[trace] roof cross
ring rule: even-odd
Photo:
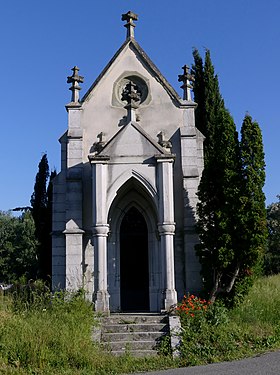
[[[83,83],[84,79],[84,77],[78,75],[79,68],[76,66],[75,66],[71,69],[73,72],[72,76],[68,76],[67,79],[67,83],[71,83],[73,85],[68,89],[72,91],[72,97],[71,101],[74,102],[78,102],[79,100],[79,91],[81,90],[81,86],[80,88],[79,83]]]
[[[138,15],[132,12],[133,11],[129,11],[125,14],[122,14],[122,21],[127,21],[127,23],[123,26],[127,28],[127,39],[134,38],[134,29],[136,25],[132,22],[138,20]]]
[[[189,73],[189,67],[186,65],[185,65],[181,68],[183,69],[183,73],[182,75],[178,75],[178,81],[183,83],[181,87],[182,88],[184,93],[183,98],[185,100],[191,101],[192,100],[191,95],[191,90],[193,87],[190,83],[190,82],[194,82],[194,76]]]
[[[136,103],[141,101],[141,92],[139,92],[139,89],[137,85],[131,81],[129,81],[124,88],[121,99],[124,101],[127,101],[127,105],[124,105],[128,112],[127,115],[127,120],[128,122],[132,121],[136,121],[136,109],[140,106]]]

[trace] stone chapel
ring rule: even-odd
[[[68,114],[68,128],[59,140],[61,144],[61,170],[53,183],[53,232],[52,279],[53,289],[77,290],[83,287],[88,298],[94,302],[96,311],[105,312],[135,311],[158,312],[169,309],[187,292],[195,293],[201,288],[200,268],[194,247],[198,240],[195,230],[195,209],[197,201],[196,193],[203,167],[203,136],[195,126],[195,104],[191,98],[191,77],[187,66],[183,66],[183,74],[178,77],[182,83],[183,99],[179,96],[135,40],[134,31],[137,15],[130,11],[122,16],[127,32],[125,41],[83,97],[79,99],[80,85],[83,81],[78,68],[74,66],[72,75],[67,78],[73,98],[66,106]]]

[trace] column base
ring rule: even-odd
[[[100,291],[96,292],[95,297],[95,311],[98,312],[109,312],[109,300],[110,296],[108,292],[109,291],[103,290],[105,291]]]
[[[177,306],[177,293],[175,289],[169,290],[171,289],[167,289],[165,292],[165,302],[164,300],[165,306],[165,310],[168,311],[170,310],[170,308],[175,306],[176,304]]]

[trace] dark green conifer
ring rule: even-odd
[[[263,188],[265,181],[265,163],[262,136],[260,128],[257,122],[252,120],[251,116],[247,114],[244,119],[241,130],[241,139],[240,146],[241,150],[242,170],[243,183],[242,190],[242,218],[243,222],[242,229],[242,246],[244,250],[242,253],[242,263],[245,270],[250,269],[256,265],[263,256],[265,249],[267,238],[267,224],[266,219],[265,196],[263,192]]]
[[[205,106],[205,93],[204,80],[203,61],[197,49],[194,49],[193,52],[194,63],[192,67],[192,75],[194,76],[193,89],[194,97],[194,101],[199,104],[195,111],[196,127],[201,131],[203,135],[206,135]]]
[[[41,159],[38,166],[38,173],[37,173],[34,187],[34,191],[31,197],[30,203],[32,208],[31,210],[35,225],[35,234],[38,241],[38,263],[39,265],[38,276],[43,279],[47,279],[48,275],[49,266],[47,261],[48,257],[48,245],[49,241],[50,233],[51,232],[47,233],[48,222],[47,203],[48,205],[47,187],[47,183],[49,176],[49,167],[46,153],[44,154]]]
[[[194,60],[193,73],[195,77],[194,94],[199,110],[196,118],[199,128],[206,137],[204,145],[205,165],[198,191],[199,202],[197,206],[198,221],[197,226],[201,242],[197,247],[197,253],[200,259],[205,289],[213,302],[219,294],[233,300],[237,293],[242,294],[246,289],[246,283],[253,273],[260,261],[266,242],[266,225],[265,198],[262,190],[265,179],[265,168],[263,146],[260,128],[257,123],[252,121],[251,117],[246,114],[242,127],[240,145],[238,139],[238,134],[233,120],[225,106],[219,88],[218,78],[214,70],[209,51],[206,51],[204,66],[198,51],[194,49]]]
[[[197,207],[198,219],[197,227],[201,242],[197,247],[197,253],[201,261],[204,285],[210,299],[214,300],[219,294],[226,294],[231,291],[240,270],[236,260],[237,245],[236,240],[240,209],[240,199],[241,163],[237,130],[229,111],[225,108],[223,99],[220,93],[218,78],[214,69],[208,49],[205,55],[205,62],[203,68],[203,72],[201,76],[201,60],[197,51],[194,52],[195,66],[194,73],[197,87],[204,87],[204,95],[199,93],[198,98],[204,98],[204,103],[200,103],[199,100],[195,99],[204,112],[203,116],[199,113],[199,121],[203,118],[203,125],[205,138],[204,147],[205,165],[198,191],[199,202]],[[202,79],[203,83],[196,82]]]
[[[280,195],[277,195],[278,201],[271,204],[267,207],[267,213],[268,235],[268,245],[266,250],[264,266],[264,270],[266,275],[276,274],[280,273]]]
[[[202,267],[202,274],[205,287],[210,299],[213,300],[221,293],[229,293],[239,272],[238,266],[235,262],[236,251],[235,234],[238,220],[239,206],[240,164],[238,141],[238,136],[234,122],[228,111],[221,107],[215,125],[215,135],[212,146],[213,152],[208,154],[208,160],[204,169],[198,191],[199,202],[197,206],[198,220],[197,226],[201,243],[197,247],[197,251]]]
[[[194,63],[192,70],[195,79],[194,84],[194,99],[198,104],[196,111],[196,125],[205,137],[204,146],[204,151],[205,165],[208,161],[209,153],[214,152],[214,144],[217,118],[218,118],[220,109],[224,109],[224,102],[220,93],[218,78],[214,71],[214,67],[211,60],[210,51],[206,49],[204,67],[202,59],[199,54],[198,49],[193,51]]]

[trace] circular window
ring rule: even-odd
[[[127,75],[119,80],[116,84],[114,89],[115,99],[117,99],[117,104],[113,97],[113,104],[117,105],[121,105],[122,107],[127,103],[124,99],[124,95],[123,95],[126,89],[128,84],[132,83],[135,91],[140,100],[137,102],[139,106],[140,105],[146,102],[149,96],[149,92],[147,83],[141,77],[134,75]]]

